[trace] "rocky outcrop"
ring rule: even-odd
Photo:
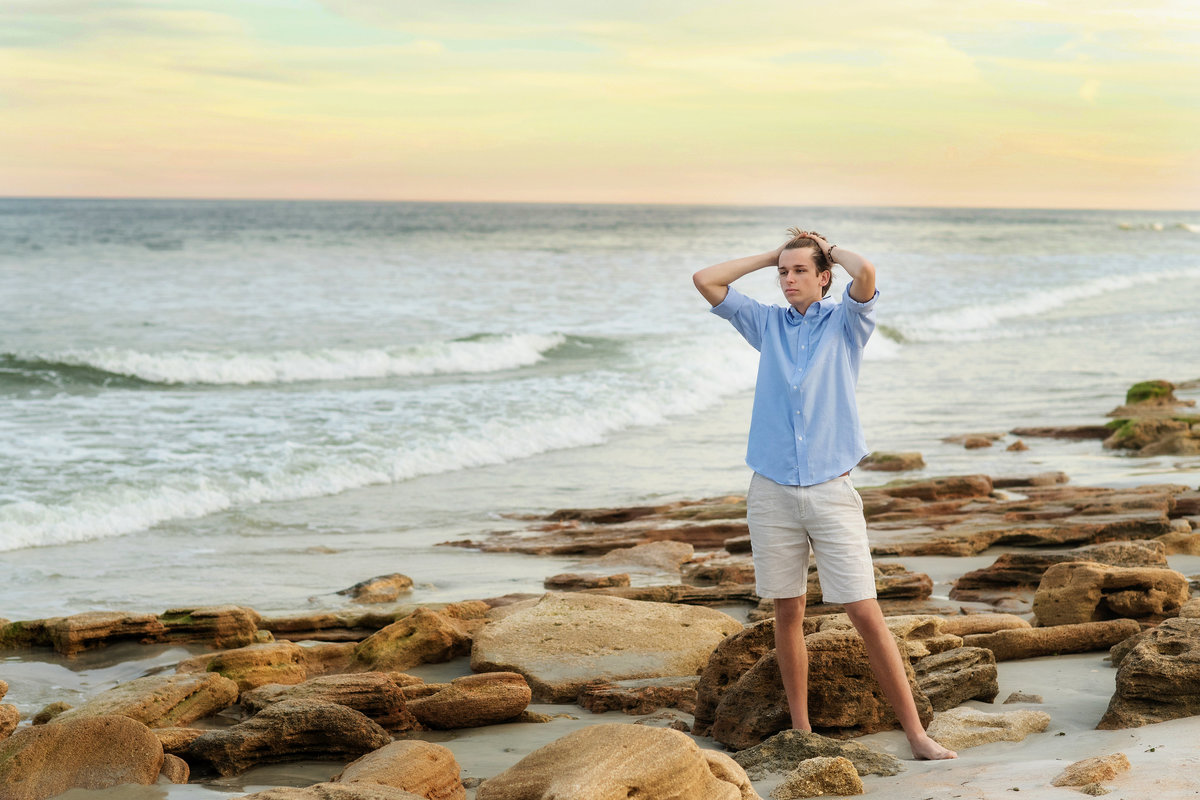
[[[419,740],[394,742],[361,757],[345,767],[331,782],[346,784],[375,784],[401,789],[428,800],[463,800],[466,794],[460,778],[460,767],[453,754],[447,747]]]
[[[315,700],[343,705],[364,714],[385,728],[394,731],[408,730],[417,726],[417,720],[407,708],[405,693],[393,678],[394,673],[368,672],[355,674],[320,676],[295,685],[268,684],[243,693],[240,699],[241,705],[251,714],[255,714],[269,706],[285,700]]]
[[[1115,753],[1104,756],[1099,756],[1081,760],[1071,764],[1052,780],[1052,786],[1084,786],[1089,784],[1112,780],[1118,775],[1129,770],[1132,766],[1124,753]]]
[[[721,612],[699,607],[633,601],[587,593],[549,593],[539,599],[506,607],[504,616],[490,623],[476,635],[471,653],[471,666],[474,671],[509,671],[523,674],[539,701],[572,702],[584,686],[598,680],[619,680],[676,675],[695,675],[704,667],[713,648],[728,635],[742,630],[742,624]]]
[[[896,727],[898,723],[891,707],[871,672],[862,640],[853,630],[818,631],[806,637],[809,660],[809,716],[814,729],[859,733],[871,733]],[[731,687],[725,691],[717,707],[711,732],[712,738],[733,749],[742,749],[759,743],[774,734],[790,727],[790,715],[775,653],[771,651],[765,655]],[[932,715],[930,703],[918,687],[911,666],[905,661],[906,671],[922,721],[928,721]]]
[[[852,796],[864,793],[864,786],[852,763],[848,759],[841,757],[822,757],[818,756],[804,761],[785,777],[784,781],[769,793],[771,800],[790,800],[827,795],[840,796]]]
[[[859,468],[872,471],[903,471],[923,469],[926,465],[920,452],[881,452],[877,451],[870,454],[857,464]]]
[[[401,671],[421,664],[445,662],[468,653],[471,646],[471,638],[465,625],[452,616],[422,608],[419,609],[389,625],[361,642],[354,650],[353,662],[357,668],[367,671]]]
[[[934,711],[944,711],[968,700],[978,700],[984,702],[993,702],[999,691],[996,660],[991,650],[975,647],[961,647],[920,658],[914,665],[918,685],[929,700]]]
[[[4,800],[44,800],[72,789],[105,789],[125,784],[150,785],[157,781],[164,762],[163,749],[155,735],[143,724],[123,715],[79,719],[59,724],[22,728],[0,743],[0,797]]]
[[[1029,735],[1045,731],[1050,722],[1050,715],[1044,712],[1024,709],[997,713],[984,712],[965,706],[948,710],[936,715],[927,729],[929,736],[944,746],[956,751],[998,741],[1021,741]]]
[[[269,684],[281,684],[288,685],[301,683],[308,677],[303,648],[291,642],[274,642],[252,645],[220,652],[207,661],[207,672],[217,673],[232,680],[237,684],[240,693]]]
[[[385,603],[394,602],[401,594],[411,592],[413,585],[412,578],[399,573],[392,573],[371,578],[337,592],[337,594],[349,597],[355,602],[364,604]]]
[[[746,770],[748,776],[753,780],[759,780],[771,773],[788,773],[804,760],[819,757],[842,757],[850,760],[859,775],[873,774],[887,776],[899,774],[904,768],[900,761],[893,756],[873,750],[857,742],[836,740],[811,732],[790,729],[779,733],[756,745],[733,754],[733,759]]]
[[[615,710],[637,715],[648,714],[665,707],[675,708],[689,714],[695,710],[697,677],[693,676],[654,678],[589,684],[581,690],[576,700],[577,704],[594,713],[602,713]]]
[[[195,720],[217,713],[237,701],[238,691],[236,683],[220,675],[212,673],[182,675],[152,675],[121,684],[97,695],[81,705],[58,714],[48,724],[59,725],[74,720],[115,715],[122,715],[154,728],[186,725]]]
[[[165,629],[155,614],[131,614],[123,612],[94,611],[63,617],[9,622],[0,627],[0,649],[27,647],[52,647],[58,652],[69,657],[85,650],[104,646],[119,641],[133,641],[146,643],[160,640],[165,633]]]
[[[590,573],[562,573],[548,578],[542,583],[545,589],[555,591],[574,591],[586,589],[630,586],[630,576],[627,572],[609,575]]]
[[[622,724],[603,724],[578,730],[535,751],[505,771],[483,782],[477,789],[476,800],[547,800],[571,797],[607,798],[642,797],[658,800],[759,800],[744,771],[726,754],[700,748],[687,736],[671,729]]]
[[[1135,620],[1121,619],[1076,624],[1058,625],[1053,627],[1003,630],[988,634],[967,635],[963,640],[964,646],[985,648],[992,651],[997,661],[1005,661],[1059,654],[1087,652],[1109,648],[1140,631],[1140,626]]]
[[[167,639],[175,643],[200,642],[222,649],[242,647],[255,642],[261,619],[260,615],[252,609],[233,605],[219,605],[202,607],[169,609],[158,617],[165,629]]]
[[[1033,602],[1033,610],[1040,624],[1050,626],[1120,618],[1128,618],[1146,622],[1157,622],[1176,614],[1189,597],[1188,580],[1183,574],[1170,569],[1143,567],[1115,567],[1083,562],[1067,562],[1051,566],[1043,576]]]
[[[493,672],[461,677],[441,686],[436,692],[410,701],[407,708],[423,725],[437,729],[450,729],[479,727],[515,719],[524,711],[531,699],[530,687],[521,675],[513,672]]]
[[[389,744],[392,739],[384,729],[361,713],[340,705],[312,700],[286,700],[268,707],[250,719],[228,728],[208,731],[191,741],[180,755],[198,772],[215,773],[225,776],[237,774],[261,763],[315,759],[352,759]]]
[[[1200,618],[1178,618],[1166,621],[1139,636],[1135,644],[1118,657],[1114,651],[1114,661],[1117,665],[1116,688],[1107,710],[1097,727],[1101,729],[1113,729],[1135,727],[1178,718],[1200,715]]]

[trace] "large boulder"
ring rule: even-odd
[[[225,776],[237,774],[261,763],[316,759],[352,759],[389,744],[392,738],[384,729],[361,713],[341,705],[313,700],[286,700],[268,707],[250,719],[228,728],[209,731],[192,740],[180,754],[196,772],[213,772]]]
[[[927,728],[928,735],[944,746],[954,750],[960,750],[999,741],[1021,741],[1029,735],[1045,731],[1050,722],[1050,715],[1040,711],[1023,709],[997,713],[980,711],[970,707],[962,706],[937,714]]]
[[[407,740],[394,742],[361,757],[344,768],[331,782],[349,784],[375,784],[406,790],[429,800],[464,800],[465,792],[460,776],[460,767],[452,752],[444,746],[420,740]]]
[[[241,647],[255,642],[261,616],[253,609],[232,605],[169,609],[159,616],[159,620],[164,627],[169,640],[176,643],[193,642],[203,642],[213,647],[225,649]]]
[[[151,675],[121,684],[97,695],[80,706],[64,711],[51,719],[49,725],[57,725],[84,718],[123,715],[152,728],[184,726],[193,721],[216,713],[237,702],[238,688],[234,681],[214,673],[178,675]]]
[[[555,798],[586,798],[590,800],[625,800],[636,796],[658,800],[760,800],[743,769],[725,754],[699,748],[690,737],[670,729],[621,724],[604,724],[580,729],[531,753],[509,769],[479,785],[475,800],[551,800]]]
[[[92,611],[64,617],[44,620],[44,634],[57,652],[71,656],[85,650],[109,645],[118,641],[134,641],[142,643],[157,641],[162,637],[166,630],[155,614],[136,614],[108,611]]]
[[[303,648],[291,642],[272,642],[252,645],[220,652],[208,660],[206,669],[235,681],[241,693],[268,684],[299,684],[307,678],[306,661]]]
[[[716,717],[716,710],[723,695],[732,686],[766,654],[774,648],[775,619],[770,617],[722,640],[711,654],[697,684],[693,731],[694,735],[707,735]]]
[[[470,651],[471,639],[467,628],[460,619],[424,608],[419,609],[391,624],[359,643],[354,651],[353,663],[357,669],[369,671],[401,671],[424,663],[441,663],[466,654]]]
[[[1043,575],[1033,602],[1033,610],[1040,624],[1048,626],[1078,623],[1117,618],[1129,618],[1152,623],[1177,614],[1180,607],[1189,597],[1188,579],[1176,570],[1147,567],[1116,567],[1084,562],[1067,562],[1051,566]]]
[[[15,705],[9,704],[0,705],[0,739],[6,738],[16,729],[19,724],[21,717],[20,711]]]
[[[993,702],[999,691],[996,658],[990,650],[976,647],[961,647],[920,658],[913,666],[920,689],[928,698],[934,711],[944,711],[968,700]]]
[[[105,789],[125,784],[151,785],[157,781],[164,762],[163,749],[157,737],[143,724],[127,717],[119,715],[78,719],[60,724],[22,728],[0,744],[0,800],[43,800],[73,789]]]
[[[330,702],[349,707],[366,715],[385,728],[394,731],[408,730],[417,726],[416,720],[406,706],[406,695],[394,677],[397,673],[368,672],[353,674],[320,676],[294,685],[268,684],[241,694],[240,703],[250,714],[255,714],[269,706],[285,700],[303,699]]]
[[[1045,628],[1017,628],[997,631],[992,633],[969,635],[963,638],[964,646],[990,649],[998,662],[1060,654],[1088,652],[1110,648],[1142,630],[1138,622],[1128,619],[1115,619],[1106,621],[1059,625]]]
[[[1135,727],[1178,718],[1200,715],[1200,618],[1178,618],[1165,621],[1155,628],[1141,634],[1134,645],[1117,658],[1116,689],[1106,712],[1097,727],[1102,730]]]
[[[410,701],[407,708],[421,723],[431,728],[444,729],[479,727],[513,719],[523,712],[531,700],[531,691],[527,682],[520,674],[509,672],[497,672],[464,676],[456,679],[435,693]]]
[[[876,732],[897,727],[899,723],[881,688],[871,672],[863,641],[854,630],[833,629],[814,633],[806,637],[809,660],[809,717],[814,728],[859,734]],[[724,693],[717,707],[711,733],[714,739],[733,749],[750,747],[791,725],[790,714],[775,652],[770,651]],[[906,674],[923,724],[932,717],[932,707],[918,685],[912,667],[904,660]]]
[[[505,615],[489,624],[476,635],[470,656],[473,671],[512,671],[524,675],[538,700],[550,702],[572,702],[586,684],[598,680],[617,680],[676,675],[697,675],[704,667],[714,647],[727,636],[742,630],[742,624],[722,612],[706,608],[637,601],[591,594],[548,593],[539,599],[507,607]]]

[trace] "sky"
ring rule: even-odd
[[[0,9],[0,196],[186,197],[231,198],[1200,209],[1200,2],[1173,0],[1116,3],[1105,0],[821,0],[725,1],[671,0],[2,0]]]

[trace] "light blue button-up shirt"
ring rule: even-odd
[[[824,482],[851,470],[868,452],[858,415],[855,390],[863,349],[875,327],[874,308],[879,293],[863,304],[851,298],[848,285],[841,303],[827,297],[810,305],[804,315],[793,308],[762,304],[729,287],[727,297],[710,311],[729,321],[760,354],[746,462],[755,471],[780,484],[807,486]]]

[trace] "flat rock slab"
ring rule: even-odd
[[[760,780],[771,774],[784,774],[793,770],[803,761],[810,758],[839,756],[849,760],[859,775],[874,774],[882,776],[898,775],[904,768],[902,762],[894,756],[873,750],[857,742],[836,740],[815,733],[791,729],[781,732],[759,744],[733,754],[733,758],[744,768],[751,779]]]
[[[364,673],[320,676],[295,685],[268,684],[243,693],[240,699],[241,705],[251,714],[255,714],[269,706],[285,700],[304,699],[336,703],[359,711],[389,730],[398,731],[417,727],[417,721],[407,709],[405,693],[393,678],[394,673],[369,672]]]
[[[1005,661],[1059,654],[1076,653],[1107,649],[1139,633],[1141,627],[1135,620],[1120,619],[1038,628],[1015,628],[988,633],[964,636],[963,642],[965,646],[986,648],[992,651],[997,661]]]
[[[426,796],[379,784],[357,783],[348,784],[327,782],[301,788],[279,787],[239,797],[235,800],[430,800]]]
[[[184,726],[193,721],[216,713],[237,702],[238,688],[234,681],[214,673],[199,673],[179,675],[151,675],[121,684],[97,695],[80,706],[64,711],[53,718],[48,725],[59,725],[78,719],[119,714],[136,720],[149,727],[161,727]]]
[[[572,702],[586,684],[599,680],[611,681],[677,675],[698,675],[712,651],[726,636],[742,631],[742,624],[724,613],[701,607],[635,601],[593,594],[549,593],[539,599],[503,608],[504,616],[486,625],[475,637],[471,652],[471,666],[474,671],[512,671],[525,676],[536,699],[547,702]]]
[[[959,707],[937,714],[927,729],[929,736],[944,746],[954,750],[959,750],[999,741],[1021,741],[1029,735],[1045,731],[1051,720],[1050,715],[1044,712],[1024,709],[997,713],[984,712],[968,707]]]
[[[512,672],[490,672],[457,678],[434,693],[410,701],[407,708],[422,724],[434,729],[453,729],[479,727],[511,720],[519,716],[531,701],[531,689],[522,675]]]

